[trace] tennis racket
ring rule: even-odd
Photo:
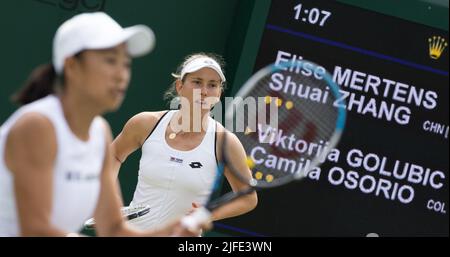
[[[201,223],[207,222],[210,218],[212,211],[225,204],[255,191],[284,185],[290,182],[302,180],[309,172],[319,168],[330,152],[338,143],[343,132],[346,118],[345,104],[342,100],[340,89],[325,68],[309,61],[302,61],[278,63],[267,66],[255,73],[243,86],[236,95],[232,104],[226,102],[225,111],[225,126],[237,136],[246,151],[248,167],[251,171],[252,178],[237,169],[233,162],[233,154],[229,148],[230,136],[224,136],[221,154],[222,159],[216,174],[216,179],[211,192],[217,191],[220,187],[224,167],[228,167],[229,172],[249,187],[239,192],[230,192],[218,198],[214,198],[212,193],[206,204],[182,219],[182,224],[191,229],[197,229]]]
[[[121,209],[121,213],[123,217],[127,220],[132,220],[141,217],[145,215],[150,212],[150,207],[147,205],[135,205],[137,206],[132,206],[122,207]],[[96,223],[94,218],[90,218],[84,223],[84,227],[87,229],[95,229],[95,223]]]

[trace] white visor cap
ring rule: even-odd
[[[93,13],[84,13],[75,16],[63,23],[58,29],[53,40],[53,63],[56,73],[61,74],[63,70],[65,59],[74,55],[84,50],[104,49],[111,48],[126,42],[129,53],[131,57],[138,57],[146,54],[153,50],[155,43],[155,37],[153,32],[147,25],[137,25],[127,28],[123,28],[107,14],[102,12],[97,12]]]
[[[214,69],[219,75],[222,81],[222,82],[226,82],[226,79],[220,66],[215,60],[209,57],[200,57],[191,61],[185,65],[181,72],[181,78],[179,79],[183,79],[186,74],[189,73],[195,72],[201,69],[206,67]]]

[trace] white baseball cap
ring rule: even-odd
[[[58,28],[53,41],[53,63],[56,73],[61,74],[63,70],[65,59],[74,55],[83,50],[96,49],[105,49],[117,46],[122,43],[126,42],[129,54],[133,57],[137,57],[142,56],[148,53],[154,48],[155,42],[155,37],[153,32],[147,25],[137,25],[127,28],[123,28],[107,14],[102,12],[96,12],[94,13],[85,13],[77,15],[66,21]]]
[[[201,69],[206,67],[214,69],[219,75],[223,83],[227,80],[226,79],[220,66],[214,59],[204,56],[206,57],[202,57],[196,58],[185,65],[181,72],[180,77],[181,81],[187,73],[190,73],[195,72]]]

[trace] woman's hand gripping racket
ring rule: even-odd
[[[257,190],[280,186],[293,181],[301,180],[311,171],[318,168],[325,161],[328,154],[337,144],[342,134],[346,118],[345,104],[342,100],[339,87],[333,82],[332,78],[323,67],[308,61],[301,61],[269,65],[253,75],[239,91],[231,104],[228,100],[225,111],[225,126],[236,135],[242,144],[247,154],[248,164],[252,177],[246,176],[247,172],[238,170],[233,162],[233,153],[229,149],[230,138],[225,135],[222,145],[222,159],[217,172],[217,176],[212,191],[218,191],[223,175],[223,167],[227,167],[231,174],[247,185],[248,189],[238,192],[230,192],[216,199],[211,196],[206,205],[198,209],[190,215],[183,218],[182,223],[188,228],[197,229],[199,225],[208,221],[213,211],[223,205]]]
[[[122,207],[121,210],[122,216],[127,220],[132,220],[141,217],[145,215],[150,212],[150,207],[146,205],[135,205],[137,206],[132,206]],[[95,218],[91,218],[84,223],[84,228],[89,229],[95,229],[95,225],[96,223],[94,219]]]

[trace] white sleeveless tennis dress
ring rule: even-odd
[[[4,159],[5,142],[10,129],[20,117],[26,113],[40,113],[49,119],[53,125],[56,132],[57,146],[58,151],[54,165],[53,176],[53,194],[51,216],[51,222],[55,227],[68,232],[77,232],[82,228],[84,221],[91,217],[96,207],[100,190],[100,176],[104,160],[106,142],[104,125],[100,117],[96,117],[91,124],[88,141],[81,141],[71,131],[64,116],[60,101],[54,94],[41,99],[24,106],[16,111],[0,128],[0,236],[20,236],[20,229],[17,215],[12,173],[7,169]]]
[[[137,185],[131,205],[145,204],[150,206],[150,212],[146,215],[140,218],[130,221],[134,226],[145,229],[150,228],[154,228],[181,216],[185,215],[192,207],[192,201],[204,205],[211,191],[212,184],[214,182],[217,165],[215,150],[216,134],[216,121],[209,116],[208,126],[207,131],[201,143],[195,148],[189,151],[181,151],[174,149],[167,144],[165,137],[165,132],[170,120],[176,111],[169,111],[157,123],[142,147],[142,155],[140,161],[139,175]]]

